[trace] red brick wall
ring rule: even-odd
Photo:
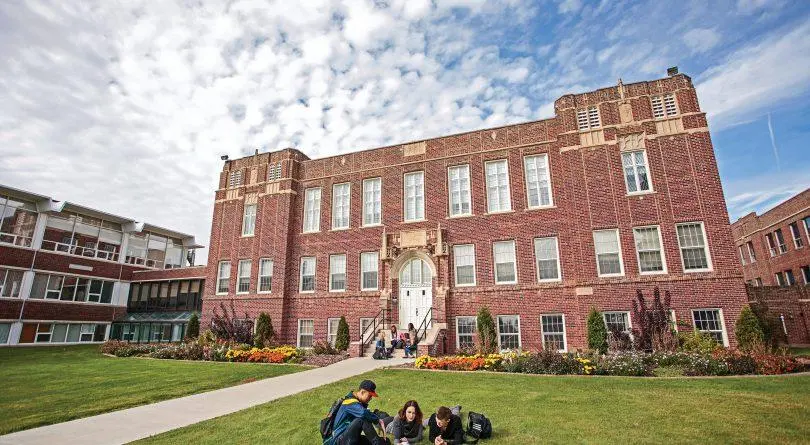
[[[122,318],[126,313],[126,308],[108,305],[96,304],[89,304],[66,302],[53,302],[28,299],[25,303],[24,314],[23,318],[26,320],[48,320],[71,321],[111,321]]]

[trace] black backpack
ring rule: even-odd
[[[346,398],[344,397],[335,401],[332,405],[327,414],[327,416],[320,421],[320,428],[319,428],[322,438],[325,440],[331,437],[334,429],[334,423],[336,415]]]
[[[373,353],[372,358],[376,360],[380,360],[387,359],[386,354],[383,350],[379,349],[378,349]]]
[[[470,411],[468,414],[468,421],[466,434],[474,439],[468,443],[477,443],[479,439],[483,439],[490,438],[492,434],[492,425],[490,420],[484,415]]]

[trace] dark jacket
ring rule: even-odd
[[[446,429],[442,432],[438,426],[436,420],[436,415],[435,413],[430,416],[428,423],[429,431],[429,439],[430,443],[433,443],[437,437],[441,436],[448,444],[453,445],[462,444],[464,435],[462,422],[459,416],[451,414],[451,417]]]
[[[335,416],[333,431],[332,437],[327,439],[323,444],[330,444],[335,443],[335,439],[339,438],[341,435],[355,419],[360,418],[370,422],[378,422],[379,418],[369,410],[366,405],[362,403],[354,397],[353,393],[349,392],[341,406],[338,410]]]
[[[421,422],[408,422],[402,419],[397,415],[388,426],[386,430],[389,433],[393,435],[398,444],[401,438],[407,438],[409,443],[416,443],[421,441],[423,437],[423,426]]]

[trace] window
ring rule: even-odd
[[[242,236],[253,236],[255,231],[256,211],[257,205],[255,204],[245,205],[244,210],[242,230]]]
[[[272,291],[273,259],[262,258],[264,259],[260,259],[259,278],[258,284],[257,288],[259,293],[269,293]]]
[[[342,229],[349,228],[350,224],[350,183],[344,183],[342,184],[337,184],[333,186],[332,206],[332,229]]]
[[[461,316],[456,318],[456,345],[457,349],[465,350],[469,351],[475,348],[474,336],[477,330],[477,319],[473,316]]]
[[[746,261],[742,245],[741,244],[738,248],[739,255],[741,262],[742,266],[746,264]]]
[[[7,298],[18,298],[23,276],[23,271],[19,270],[4,269],[0,269],[0,297]]]
[[[680,224],[676,226],[679,245],[681,253],[683,268],[685,272],[704,271],[711,270],[711,263],[706,244],[703,223],[692,223]]]
[[[803,218],[803,220],[805,229],[805,233],[808,238],[809,241],[810,239],[810,216]]]
[[[473,244],[468,244],[466,245],[457,245],[453,246],[454,260],[455,282],[455,286],[473,286],[476,284],[475,261],[475,248]]]
[[[337,336],[339,323],[340,319],[338,318],[329,318],[327,322],[327,340],[332,347],[334,347],[336,343]]]
[[[10,197],[0,196],[0,243],[6,243],[19,246],[30,247],[32,243],[37,217],[37,209],[34,203],[20,201]],[[49,233],[46,229],[46,235]]]
[[[785,280],[782,272],[776,272],[775,274],[776,284],[779,286],[785,286]]]
[[[631,329],[629,314],[629,312],[604,312],[603,317],[607,329],[609,333],[616,332],[624,332],[629,333]]]
[[[416,221],[424,219],[424,172],[415,172],[404,174],[404,192],[405,198],[404,202],[405,210],[404,208],[405,221]]]
[[[722,318],[722,314],[720,309],[699,309],[692,311],[695,329],[704,333],[706,333],[713,337],[719,344],[727,346],[724,324]]]
[[[50,342],[53,331],[53,324],[47,323],[39,323],[37,326],[35,340],[36,343],[45,342]]]
[[[552,281],[557,281],[561,280],[560,271],[558,245],[558,241],[556,237],[548,237],[544,238],[535,238],[534,243],[535,257],[537,264],[537,274],[539,282]]]
[[[748,241],[747,244],[748,251],[750,259],[751,264],[752,263],[756,262],[756,256],[753,244],[751,241]]]
[[[543,346],[543,350],[563,352],[567,350],[567,345],[565,331],[564,314],[550,314],[548,315],[541,315],[541,327]]]
[[[282,175],[282,166],[280,162],[278,163],[268,165],[267,176],[267,181],[272,181],[281,179]]]
[[[648,173],[648,164],[646,154],[646,150],[635,151],[622,153],[622,163],[628,193],[638,193],[651,191],[651,186]]]
[[[577,122],[579,130],[582,130],[598,128],[601,126],[599,111],[597,107],[592,106],[585,109],[581,109],[577,111]]]
[[[365,333],[367,337],[374,334],[370,329],[367,333],[366,331],[373,322],[375,318],[369,317],[361,317],[359,321],[360,321],[359,326],[360,324],[360,330],[359,334],[362,340],[363,333]]]
[[[11,323],[0,323],[0,345],[8,343],[11,325]]]
[[[219,294],[229,293],[230,269],[230,262],[226,261],[223,261],[219,263],[218,269],[217,290],[218,295]]]
[[[80,277],[35,273],[30,295],[31,299],[49,299],[67,301],[88,302],[108,304],[112,303],[112,294],[114,282]],[[0,271],[0,279],[2,279],[2,271]]]
[[[775,233],[776,238],[779,249],[779,253],[783,253],[782,254],[787,252],[787,248],[782,231],[781,229],[777,229],[774,233]]]
[[[548,154],[542,154],[540,155],[528,156],[524,158],[524,167],[528,206],[530,208],[535,208],[553,206],[551,187],[548,164]]]
[[[313,344],[314,332],[314,320],[310,319],[298,319],[298,348],[311,348]]]
[[[300,292],[314,292],[315,288],[315,275],[316,261],[315,257],[301,257],[300,278]]]
[[[330,270],[329,291],[346,291],[346,255],[342,254],[338,255],[330,255]]]
[[[517,282],[516,260],[515,249],[515,242],[513,241],[503,241],[493,243],[493,250],[495,266],[495,284],[512,284]]]
[[[756,286],[760,287],[764,286],[763,285],[762,279],[758,277],[758,278],[755,279]]]
[[[508,166],[506,160],[499,160],[485,163],[488,212],[502,212],[511,210],[511,198],[509,182]]]
[[[381,224],[381,178],[372,178],[363,181],[363,226]]]
[[[251,268],[252,267],[251,260],[240,260],[238,264],[238,272],[237,293],[248,293],[249,291]]]
[[[792,270],[787,270],[784,272],[785,276],[785,281],[787,286],[792,286],[796,284],[795,276],[794,275]]]
[[[666,273],[666,264],[662,248],[662,244],[659,226],[644,227],[634,228],[634,238],[639,266],[641,274]]]
[[[379,252],[365,252],[361,254],[361,290],[378,290],[378,276]]]
[[[238,187],[242,185],[242,174],[241,170],[237,171],[230,172],[229,177],[228,187],[231,188]]]
[[[461,165],[448,168],[449,211],[451,216],[471,215],[470,177],[469,169],[469,165]]]
[[[657,96],[651,97],[652,108],[654,117],[657,118],[671,117],[677,115],[678,112],[674,95],[670,93],[662,96]]]
[[[804,282],[805,286],[806,285],[810,284],[810,266],[802,266],[801,269],[802,275]]]
[[[773,237],[773,234],[769,233],[767,234],[766,235],[766,239],[769,249],[770,256],[772,257],[776,256],[776,249]]]
[[[789,225],[790,229],[792,235],[795,248],[798,249],[803,247],[803,240],[801,236],[797,221]]]
[[[303,230],[305,233],[310,232],[318,232],[320,228],[320,212],[321,190],[320,188],[310,188],[305,191],[304,225]]]
[[[620,276],[624,275],[622,256],[621,252],[618,229],[611,229],[609,230],[601,230],[593,232],[595,246],[597,267],[598,276]]]
[[[501,350],[514,349],[520,349],[521,345],[520,336],[520,327],[519,316],[498,316],[498,326],[499,346]]]

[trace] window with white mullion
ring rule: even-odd
[[[475,263],[475,248],[473,244],[468,244],[466,245],[457,245],[453,246],[455,275],[455,286],[473,286],[476,284]]]
[[[344,183],[342,184],[336,184],[333,186],[332,207],[332,229],[344,229],[350,226],[350,183]]]
[[[635,193],[651,191],[652,189],[649,177],[649,173],[646,150],[637,150],[639,151],[626,152],[622,153],[622,162],[627,190],[628,193]]]
[[[243,221],[242,232],[242,236],[250,236],[254,235],[255,230],[256,214],[257,204],[251,204],[244,207]]]
[[[310,348],[313,346],[314,334],[314,320],[310,319],[298,319],[298,342],[297,346],[300,348]]]
[[[793,270],[789,269],[784,271],[786,284],[788,286],[792,286],[796,284],[795,275],[794,277]]]
[[[515,241],[502,241],[493,243],[493,251],[495,267],[495,284],[513,284],[517,282],[516,256],[515,251]]]
[[[321,194],[321,188],[310,188],[305,190],[304,222],[303,232],[318,232],[320,229],[320,216]]]
[[[802,275],[804,282],[805,286],[806,285],[810,284],[810,266],[802,266],[801,269]]]
[[[629,333],[631,329],[630,318],[629,312],[624,311],[620,312],[603,312],[603,319],[609,333],[616,332],[624,332]]]
[[[803,247],[803,240],[801,236],[797,221],[789,225],[794,244],[795,248],[799,249]]]
[[[784,239],[781,228],[774,231],[780,255],[787,252],[787,246]]]
[[[722,318],[722,313],[720,309],[697,309],[692,311],[693,320],[695,329],[709,335],[716,340],[719,344],[728,346],[724,325]]]
[[[519,316],[497,316],[498,328],[498,333],[499,349],[503,350],[520,349],[521,345],[520,330],[520,323]]]
[[[681,253],[682,265],[685,272],[706,271],[711,270],[712,267],[705,236],[704,228],[702,222],[696,223],[686,223],[676,225],[678,240]]]
[[[765,235],[771,258],[772,257],[776,256],[776,248],[772,233],[769,233]]]
[[[337,336],[339,323],[340,319],[338,318],[329,318],[327,321],[327,340],[332,347],[334,347],[336,343]]]
[[[381,224],[381,178],[371,178],[363,181],[363,226]]]
[[[488,212],[502,212],[511,210],[511,198],[507,160],[499,160],[485,163]]]
[[[237,273],[238,277],[237,286],[237,293],[248,293],[250,285],[250,279],[252,263],[251,260],[240,260],[238,264],[238,268]]]
[[[473,316],[460,316],[456,318],[456,343],[457,349],[471,351],[475,346],[474,336],[477,331],[477,319]]]
[[[424,219],[424,172],[421,171],[404,174],[404,194],[405,198],[404,203],[404,221],[416,221]]]
[[[470,180],[469,165],[452,166],[448,170],[448,186],[449,196],[450,216],[471,215]]]
[[[756,262],[756,256],[754,247],[752,242],[748,240],[747,245],[750,261],[752,263]]]
[[[785,282],[784,277],[782,272],[776,272],[775,275],[775,280],[777,285],[780,286],[785,286]]]
[[[565,322],[563,314],[549,314],[545,315],[541,315],[541,331],[543,346],[543,350],[552,351],[565,352],[567,349],[567,345],[565,329]]]
[[[530,208],[546,207],[553,205],[551,186],[547,154],[528,156],[524,158],[525,182],[526,182],[528,206]]]
[[[315,288],[316,268],[316,261],[315,257],[301,257],[300,274],[300,292],[314,292]]]
[[[262,258],[264,259],[260,259],[259,277],[258,286],[258,292],[263,293],[268,293],[272,291],[273,259]]]
[[[218,266],[217,290],[217,294],[224,294],[229,292],[230,276],[230,261],[221,261]]]
[[[558,243],[557,237],[546,237],[544,238],[535,238],[534,242],[535,256],[537,267],[538,282],[557,281],[561,280]]]
[[[744,253],[743,246],[741,245],[739,246],[738,247],[738,251],[741,262],[742,265],[746,265],[746,261]]]
[[[339,254],[337,255],[330,255],[330,271],[329,290],[333,292],[346,291],[346,254]]]
[[[663,251],[660,230],[658,226],[651,226],[647,227],[639,227],[633,229],[639,269],[642,274],[666,273],[666,263]]]
[[[19,270],[7,269],[0,269],[0,297],[9,298],[18,298],[21,286],[24,271]]]
[[[596,254],[597,270],[599,276],[623,276],[624,272],[621,249],[619,239],[619,233],[617,229],[612,229],[608,230],[599,230],[593,232]]]
[[[361,255],[361,290],[378,290],[378,284],[379,252],[363,252]]]

